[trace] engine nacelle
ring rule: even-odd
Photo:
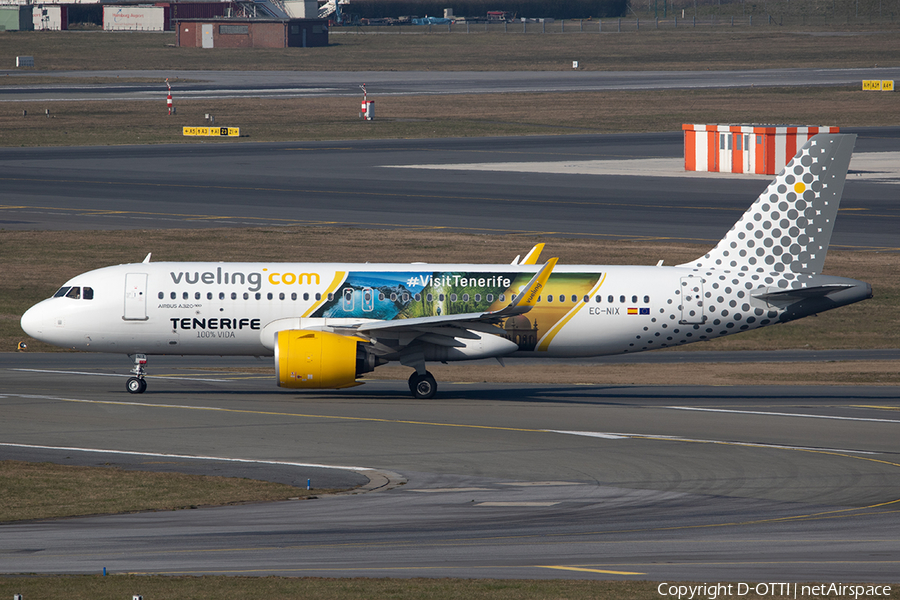
[[[275,362],[279,387],[313,389],[335,389],[361,385],[356,379],[358,375],[373,370],[376,363],[374,355],[366,351],[364,345],[368,342],[361,338],[314,330],[283,330],[276,333],[275,342]]]

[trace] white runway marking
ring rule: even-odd
[[[15,371],[41,373],[79,375],[115,377],[131,377],[131,374],[121,374],[90,372],[82,372],[59,370],[27,369],[25,368],[12,368]],[[232,382],[228,379],[193,378],[180,376],[170,376],[166,377],[158,376],[147,376],[146,379],[174,379],[190,381],[221,382],[220,383]]]
[[[768,416],[793,417],[856,421],[891,423],[900,423],[900,420],[854,417],[847,417],[828,415],[820,415],[800,413],[785,413],[761,411],[749,411],[726,409],[719,409],[692,407],[670,406],[667,409],[704,412],[732,413],[739,414],[748,414]]]
[[[353,471],[372,471],[372,468],[352,466],[343,466],[309,463],[301,463],[285,461],[274,461],[205,456],[142,452],[102,449],[70,447],[62,447],[24,444],[4,443],[0,442],[0,446],[31,449],[61,450],[71,452],[99,453],[160,458],[173,458],[197,460],[276,465],[310,468],[322,468]]]
[[[543,430],[547,432],[600,438],[605,439],[646,439],[693,443],[702,443],[764,448],[811,451],[832,452],[873,455],[880,454],[880,452],[827,448],[809,447],[738,441],[686,438],[679,436],[672,436],[656,434],[611,433],[567,431]],[[671,409],[680,407],[667,407]]]
[[[735,178],[770,180],[772,175],[748,173],[729,173],[685,171],[684,157],[672,158],[616,159],[573,161],[511,162],[446,164],[383,165],[387,168],[407,168],[441,170],[483,171],[594,175],[611,175],[653,177],[724,178]],[[855,153],[851,160],[848,180],[865,180],[881,183],[900,184],[900,152]]]

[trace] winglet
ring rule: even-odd
[[[515,301],[510,306],[516,308],[523,307],[532,308],[536,303],[552,272],[556,265],[558,258],[550,258],[528,283],[516,297]]]
[[[515,296],[515,300],[510,304],[503,308],[497,311],[489,313],[485,313],[481,316],[491,319],[498,319],[523,314],[529,312],[537,302],[537,300],[546,284],[559,258],[550,258],[527,284],[523,287],[521,292]]]
[[[150,261],[151,256],[152,252],[150,253],[148,253],[148,254],[142,262],[145,263],[149,263]]]
[[[537,243],[531,250],[518,264],[521,265],[525,265],[536,264],[545,245],[544,243]]]

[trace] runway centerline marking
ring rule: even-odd
[[[856,417],[848,417],[829,415],[820,415],[800,413],[786,413],[763,411],[754,411],[727,409],[721,409],[694,407],[676,406],[667,406],[668,409],[689,411],[727,413],[760,415],[765,416],[795,417],[806,418],[813,418],[835,420],[862,421],[867,422],[900,423],[900,420]]]

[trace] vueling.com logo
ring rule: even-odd
[[[201,284],[236,285],[247,285],[249,291],[258,291],[261,287],[264,275],[271,285],[320,285],[320,277],[318,273],[268,272],[268,269],[262,269],[263,273],[257,272],[246,273],[242,272],[226,272],[219,266],[215,272],[210,271],[204,272],[170,272],[170,276],[175,284],[185,283],[191,285]]]

